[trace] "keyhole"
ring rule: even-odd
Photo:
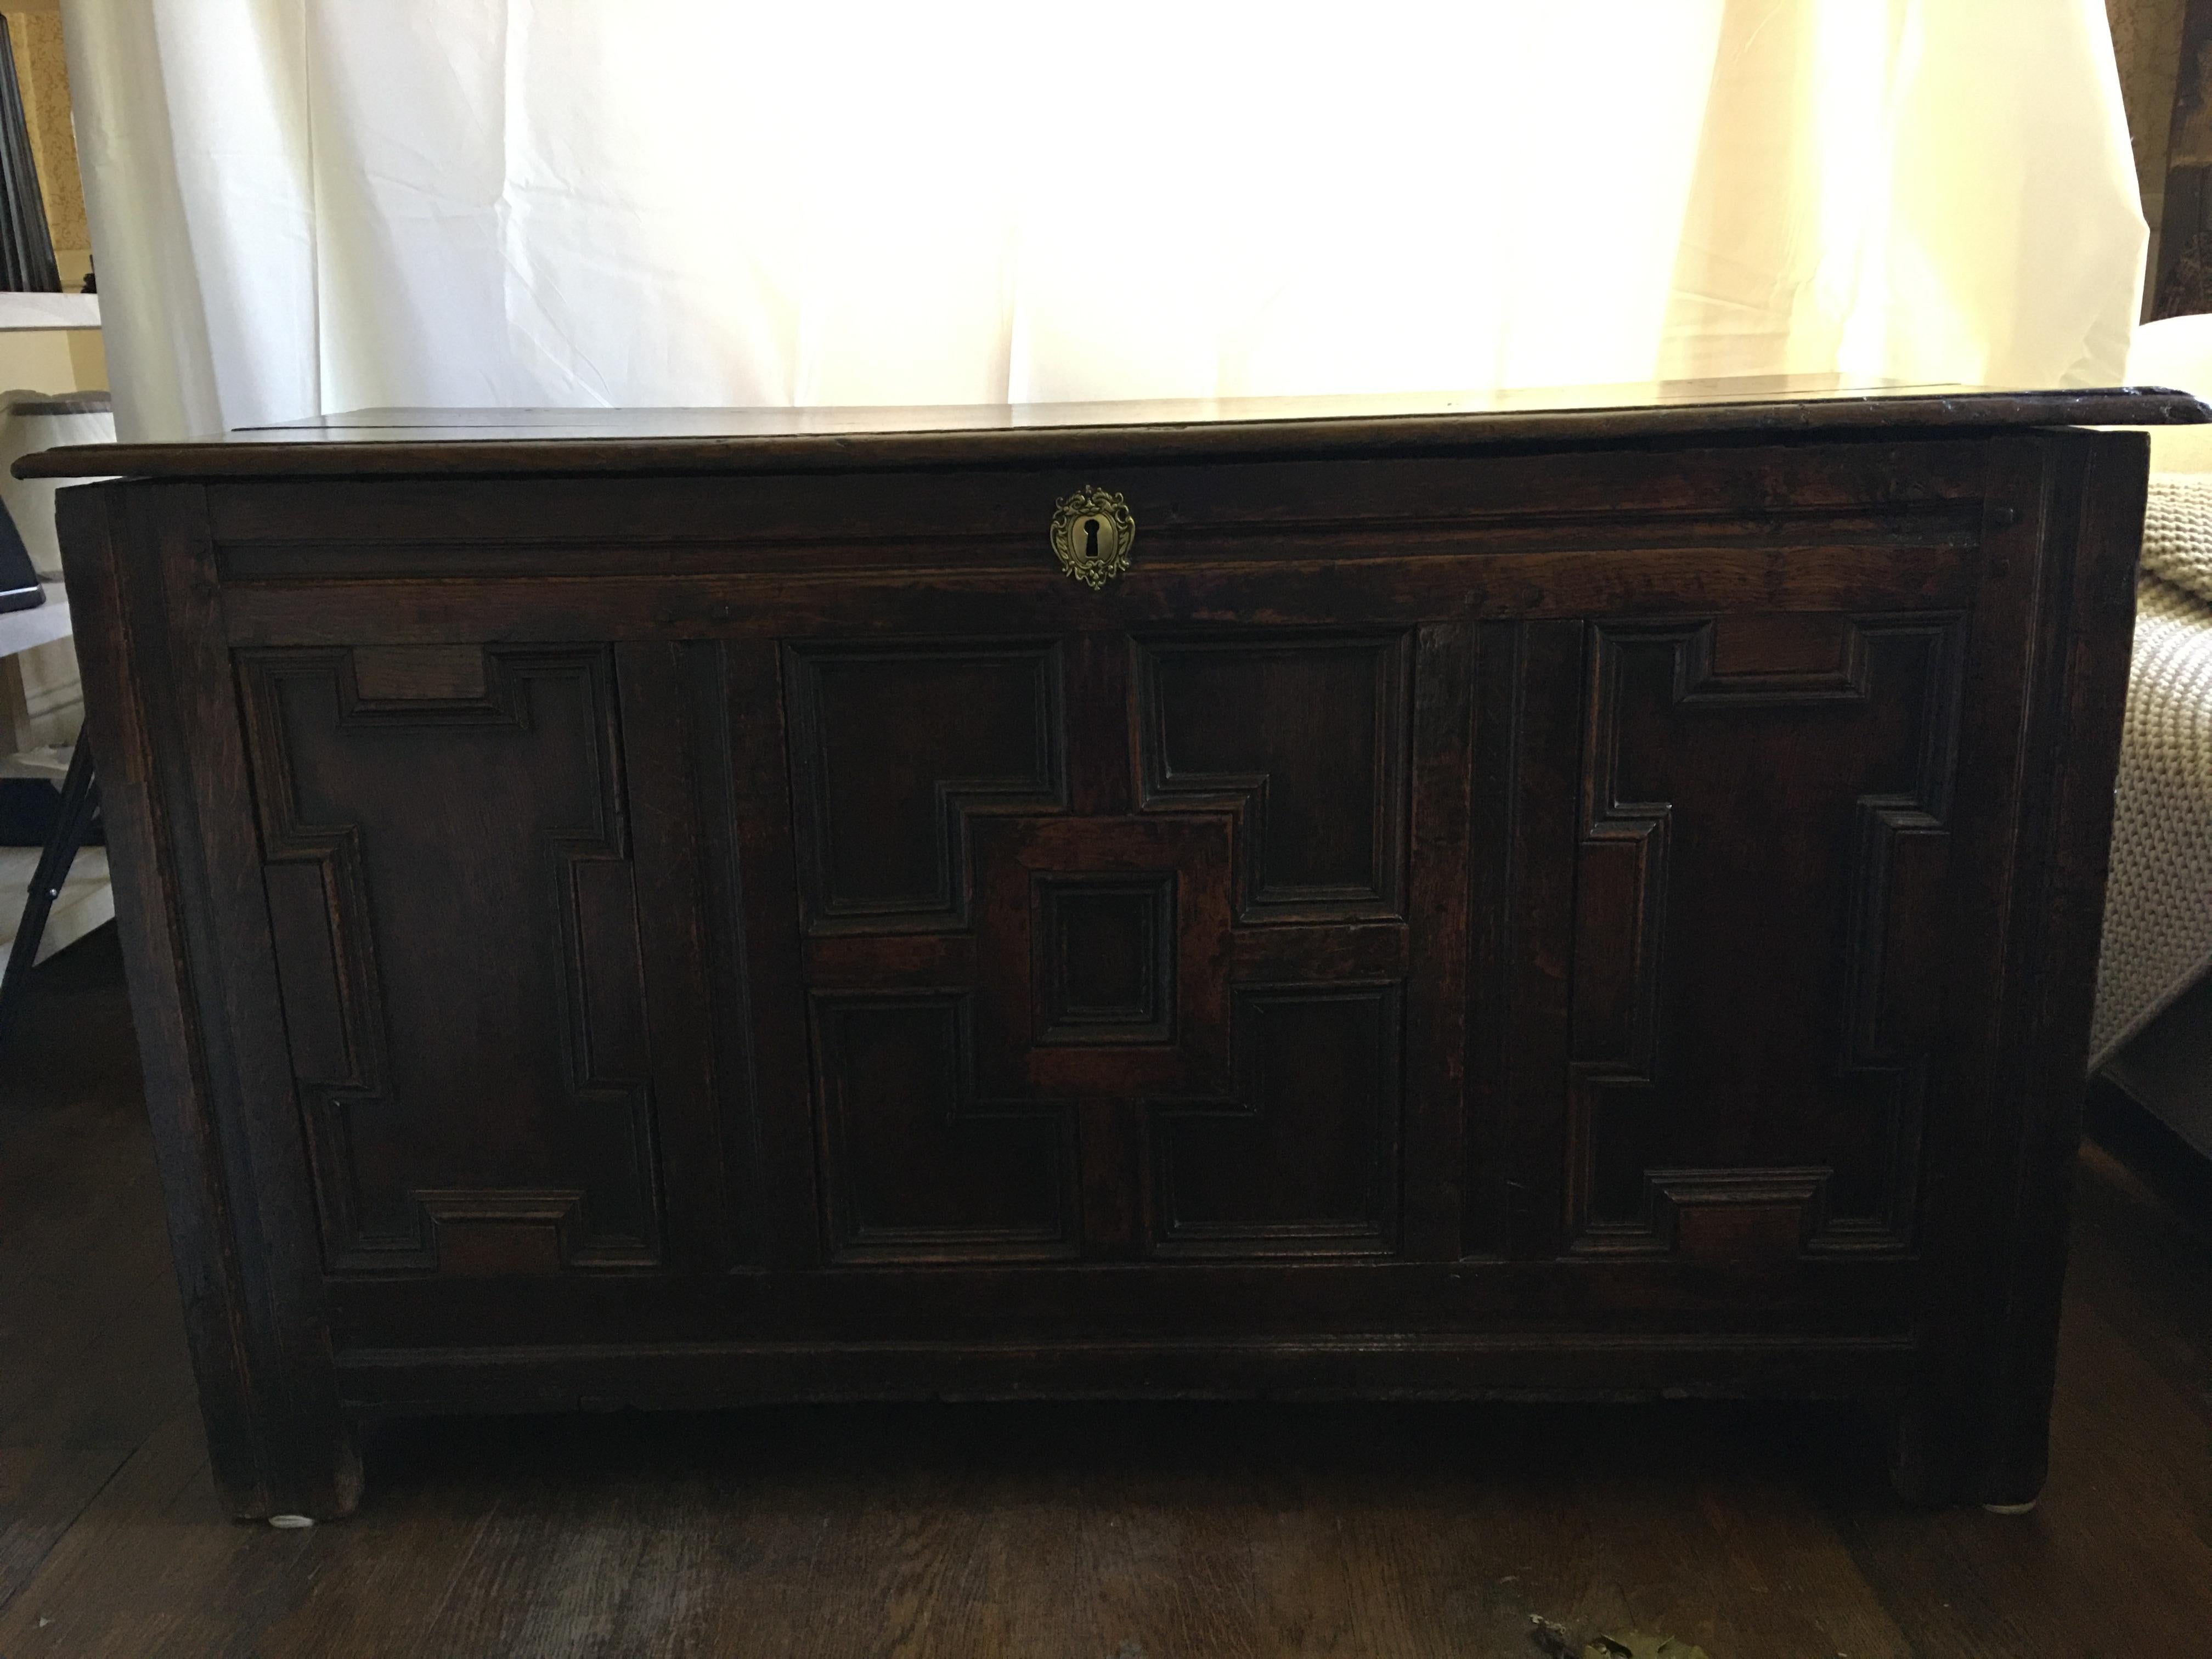
[[[1098,558],[1098,541],[1100,521],[1092,518],[1085,520],[1085,527],[1086,541],[1085,558],[1089,562]]]

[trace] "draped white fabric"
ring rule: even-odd
[[[781,405],[1480,389],[1784,371],[2014,384],[2117,382],[2137,306],[2145,238],[2101,0],[1465,0],[1461,3],[735,3],[731,0],[64,0],[65,30],[121,433],[162,437],[376,404]]]

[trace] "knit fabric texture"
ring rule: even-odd
[[[2154,477],[2150,483],[2138,593],[2138,611],[2118,770],[2110,875],[2090,1048],[2094,1071],[2212,967],[2212,476],[2175,474]]]

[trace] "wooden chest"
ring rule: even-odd
[[[1853,1395],[1898,1407],[1899,1485],[1924,1499],[2024,1502],[2039,1489],[2146,465],[2142,436],[2065,427],[2201,418],[2170,393],[1800,396],[1724,385],[1602,411],[1396,404],[619,416],[377,413],[188,445],[49,452],[24,472],[131,475],[65,494],[62,526],[147,1079],[217,1478],[239,1515],[346,1513],[361,1487],[352,1426],[366,1414],[895,1396]]]

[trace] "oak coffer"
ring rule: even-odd
[[[373,1413],[908,1396],[1839,1395],[1895,1409],[1900,1487],[1926,1500],[2027,1501],[2039,1488],[2147,464],[2141,434],[2080,428],[2203,418],[2176,393],[1860,391],[1718,382],[1582,407],[1438,399],[915,410],[368,413],[194,443],[49,451],[25,475],[125,475],[64,493],[61,524],[149,1094],[216,1476],[237,1514],[344,1514],[359,1495],[354,1424]]]

